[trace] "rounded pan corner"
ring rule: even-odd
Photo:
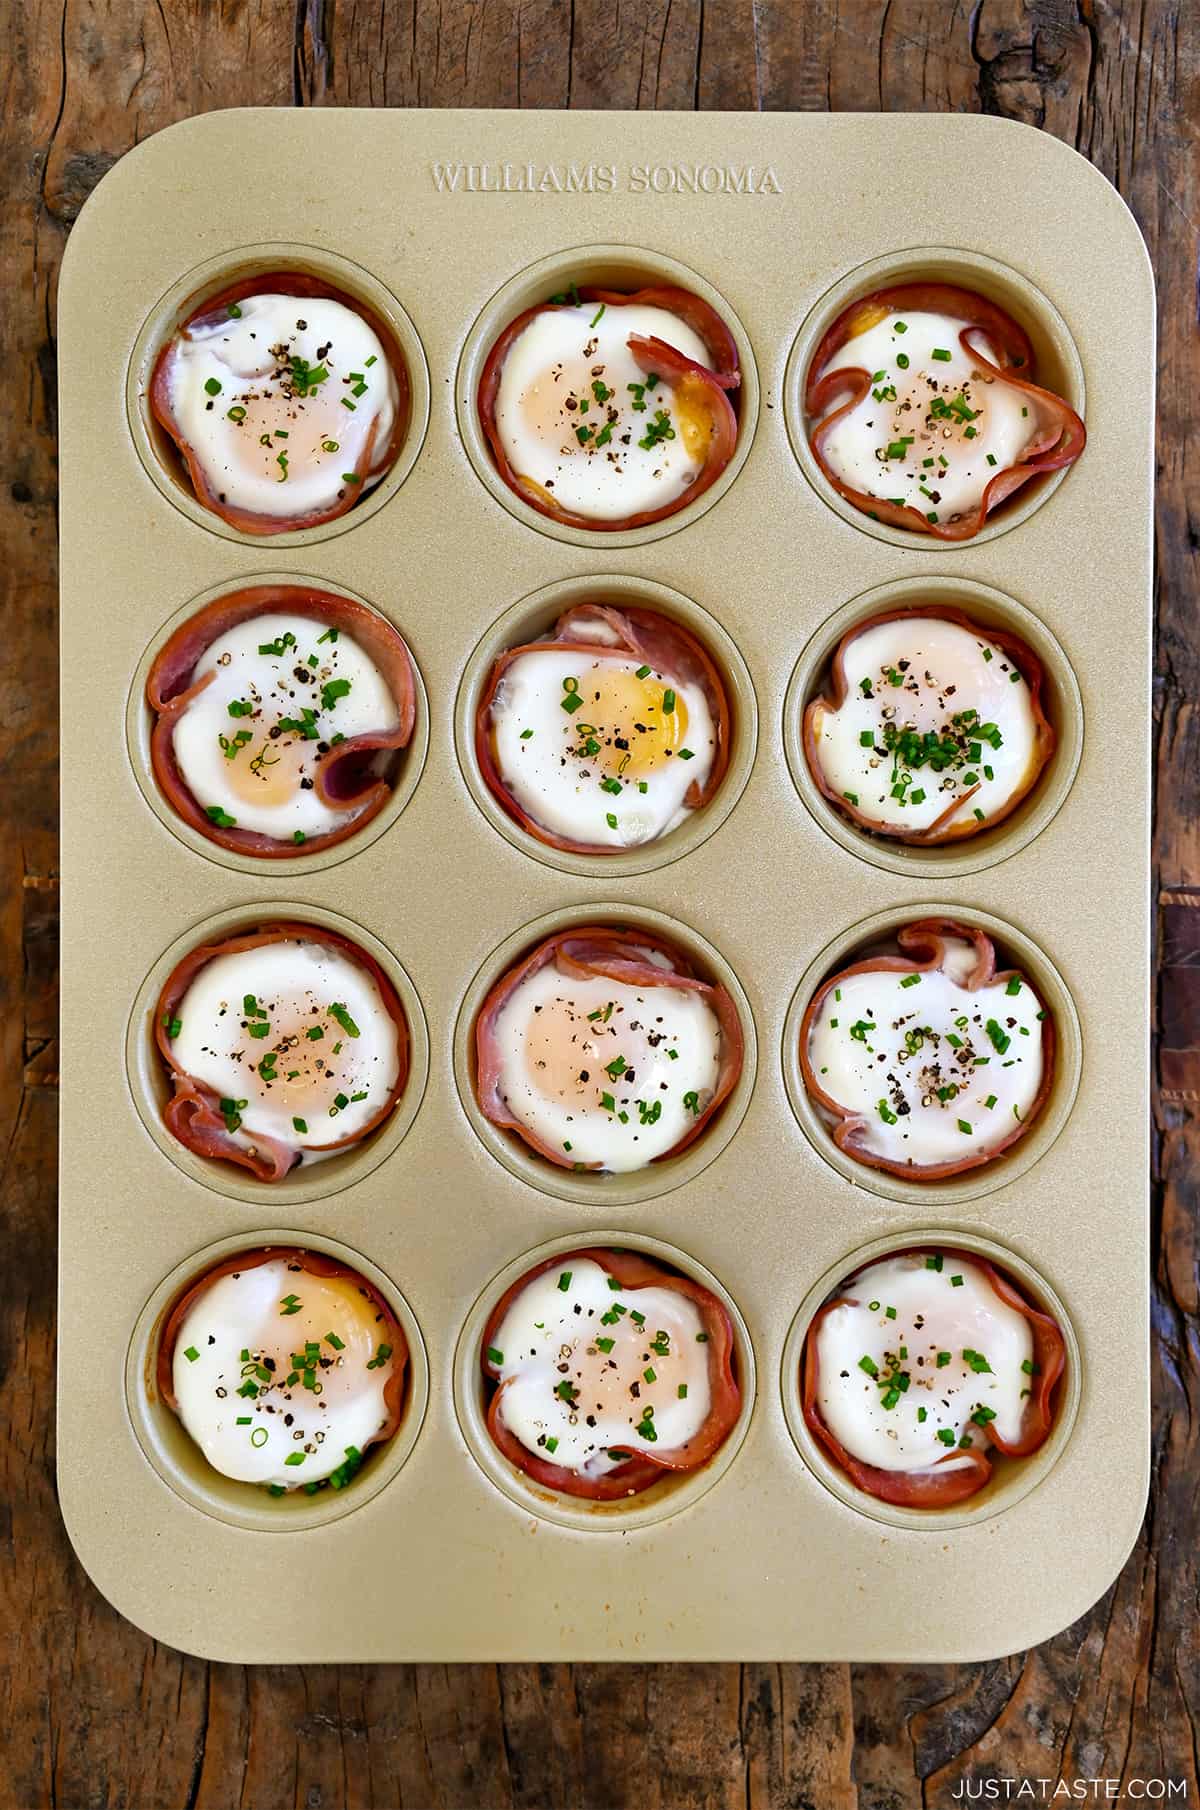
[[[986,1641],[950,1651],[917,1652],[904,1656],[888,1654],[890,1663],[986,1663],[1026,1653],[1045,1644],[1072,1626],[1095,1607],[1118,1580],[1135,1547],[1143,1525],[1149,1494],[1149,1445],[1147,1439],[1136,1489],[1130,1500],[1129,1521],[1120,1538],[1115,1559],[1110,1557],[1085,1577],[1081,1586],[1049,1606],[1042,1617],[1031,1625],[1007,1632],[999,1646]]]
[[[81,264],[81,275],[91,259],[90,235],[94,229],[104,230],[101,217],[115,200],[118,191],[134,172],[139,173],[158,156],[165,141],[173,141],[180,135],[206,131],[232,114],[257,113],[273,111],[265,108],[228,108],[173,121],[121,154],[99,179],[88,195],[73,223],[62,255],[57,300],[57,311],[60,322],[74,278],[75,264]]]
[[[1021,153],[1033,152],[1032,139],[1038,145],[1035,155],[1059,159],[1071,172],[1070,180],[1077,178],[1092,189],[1105,191],[1124,229],[1128,228],[1130,239],[1139,257],[1139,274],[1146,279],[1151,304],[1155,301],[1156,287],[1154,272],[1145,238],[1133,210],[1109,178],[1083,153],[1045,129],[1025,121],[994,115],[958,115],[959,119],[970,119],[974,128],[986,124],[988,130],[1013,136],[1018,134],[1025,142]]]
[[[65,1483],[63,1459],[60,1455],[56,1467],[57,1497],[59,1511],[73,1555],[90,1583],[107,1605],[148,1639],[186,1655],[206,1661],[230,1663],[248,1663],[244,1654],[213,1650],[197,1644],[190,1636],[186,1639],[177,1638],[174,1630],[152,1625],[139,1606],[135,1612],[123,1600],[123,1586],[130,1574],[117,1563],[110,1575],[99,1561],[93,1562],[82,1523],[76,1522],[68,1508],[69,1491]]]

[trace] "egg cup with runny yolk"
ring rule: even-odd
[[[714,1455],[736,1424],[741,1405],[731,1318],[722,1303],[703,1285],[635,1251],[580,1248],[545,1260],[515,1282],[492,1309],[481,1341],[480,1362],[489,1396],[488,1433],[503,1456],[539,1484],[570,1496],[613,1502],[635,1496],[666,1477],[696,1470]]]
[[[878,614],[858,624],[843,637],[831,661],[826,690],[807,703],[802,744],[813,780],[837,811],[864,830],[899,841],[928,846],[964,840],[1005,820],[1035,786],[1055,751],[1056,736],[1042,706],[1043,669],[1034,652],[1012,632],[978,625],[956,608],[920,605]]]
[[[569,292],[523,312],[500,334],[485,363],[478,391],[479,419],[502,480],[533,509],[562,523],[598,531],[627,530],[655,522],[677,512],[709,488],[729,463],[737,446],[738,419],[728,394],[740,382],[736,342],[716,310],[688,290],[666,286],[626,293],[573,284]]]
[[[285,270],[242,280],[202,299],[163,347],[156,360],[149,389],[150,410],[177,449],[198,502],[244,534],[267,535],[322,525],[343,515],[380,481],[397,457],[408,428],[411,406],[410,381],[402,351],[390,327],[366,304],[315,276]]]
[[[408,1081],[409,1033],[403,1007],[388,977],[368,953],[338,933],[305,923],[272,923],[191,951],[172,971],[155,1006],[155,1038],[174,1091],[162,1110],[168,1131],[194,1154],[239,1165],[263,1182],[281,1181],[297,1164],[317,1162],[361,1142],[393,1113]]]
[[[631,1173],[683,1151],[702,1133],[731,1093],[741,1073],[745,1041],[736,1006],[726,989],[697,978],[682,951],[648,930],[586,925],[558,933],[537,946],[492,988],[475,1022],[475,1087],[480,1111],[495,1125],[511,1131],[540,1155],[561,1168]]]
[[[997,1455],[1006,1462],[1031,1456],[1045,1444],[1054,1424],[1058,1386],[1065,1368],[1065,1340],[1053,1318],[1032,1306],[1016,1284],[990,1262],[968,1251],[941,1248],[901,1250],[872,1263],[843,1282],[817,1313],[806,1335],[802,1363],[802,1409],[810,1431],[836,1465],[859,1489],[881,1501],[917,1509],[947,1508],[977,1495],[991,1480]]]
[[[347,1486],[357,1473],[369,1448],[389,1440],[401,1424],[409,1353],[399,1322],[379,1290],[350,1267],[315,1251],[275,1247],[236,1253],[193,1282],[171,1307],[160,1336],[156,1369],[159,1393],[214,1470],[232,1480],[265,1488],[271,1496]]]
[[[373,610],[339,593],[283,583],[248,586],[220,596],[180,625],[157,653],[146,680],[146,700],[155,717],[150,758],[159,790],[178,816],[208,840],[241,854],[263,859],[312,854],[334,846],[372,821],[391,797],[401,751],[412,740],[417,684],[408,651],[399,633]]]
[[[805,1087],[840,1152],[864,1166],[918,1182],[945,1180],[998,1160],[1026,1134],[1048,1100],[1055,1076],[1056,1035],[1053,1018],[1032,982],[1017,969],[997,970],[995,945],[982,929],[947,919],[927,919],[902,926],[890,947],[839,970],[822,983],[805,1009],[800,1030],[800,1061]]]
[[[599,855],[659,841],[714,795],[728,764],[731,712],[721,674],[699,640],[679,624],[648,609],[588,603],[568,609],[547,638],[507,650],[494,665],[476,714],[476,751],[484,781],[513,818],[536,839],[556,848]]]
[[[1027,333],[1002,309],[974,291],[932,282],[898,285],[869,295],[843,309],[820,341],[806,376],[805,402],[810,445],[820,469],[839,494],[873,519],[950,542],[977,535],[991,514],[1032,479],[1067,467],[1079,457],[1087,440],[1083,422],[1064,399],[1034,383],[1035,357]]]

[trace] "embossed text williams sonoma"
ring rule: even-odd
[[[435,162],[429,167],[435,190],[448,194],[580,194],[595,195],[625,192],[633,194],[731,196],[778,196],[784,193],[778,174],[771,165],[696,163],[635,164],[628,166],[591,162],[566,164],[498,161],[494,162]]]

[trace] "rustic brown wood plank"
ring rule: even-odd
[[[0,61],[0,265],[9,281],[0,308],[0,355],[14,401],[0,418],[0,574],[3,843],[0,854],[0,1220],[6,1256],[0,1298],[0,1804],[268,1810],[283,1806],[424,1810],[817,1805],[822,1810],[944,1804],[962,1777],[1177,1777],[1200,1800],[1196,1731],[1200,1708],[1196,1478],[1200,1398],[1198,1329],[1200,1005],[1200,641],[1195,622],[1200,537],[1194,419],[1200,372],[1194,303],[1196,229],[1200,221],[1200,10],[1186,0],[583,0],[117,0],[9,5]],[[1082,149],[1126,195],[1156,256],[1161,302],[1156,881],[1162,895],[1156,1127],[1154,1487],[1145,1530],[1119,1582],[1088,1616],[1034,1653],[987,1665],[927,1668],[599,1666],[262,1668],[207,1665],[153,1645],[106,1607],[76,1565],[55,1514],[53,1473],[55,788],[54,287],[65,236],[97,179],[139,139],[193,112],[249,104],[980,109],[1037,124]]]

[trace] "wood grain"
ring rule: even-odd
[[[1200,362],[1194,310],[1200,190],[1200,8],[1188,0],[740,0],[287,0],[10,0],[1,14],[0,359],[9,403],[0,416],[0,577],[3,842],[0,846],[0,1209],[5,1257],[0,1275],[0,1801],[5,1805],[161,1809],[596,1810],[893,1810],[950,1804],[963,1779],[1121,1780],[1156,1777],[1185,1783],[1173,1802],[1200,1802],[1200,1640],[1197,1490],[1200,1408],[1197,1270],[1200,1215],[1200,639],[1195,624],[1200,476],[1194,421]],[[108,1609],[75,1563],[56,1515],[53,1470],[56,798],[54,296],[64,239],[93,185],[130,146],[174,120],[216,107],[245,105],[454,105],[987,111],[1037,124],[1085,152],[1130,202],[1155,257],[1161,294],[1155,876],[1159,910],[1154,1198],[1155,1413],[1152,1498],[1141,1539],[1113,1590],[1081,1621],[1033,1653],[989,1664],[957,1667],[631,1666],[244,1668],[204,1664],[153,1644]]]

